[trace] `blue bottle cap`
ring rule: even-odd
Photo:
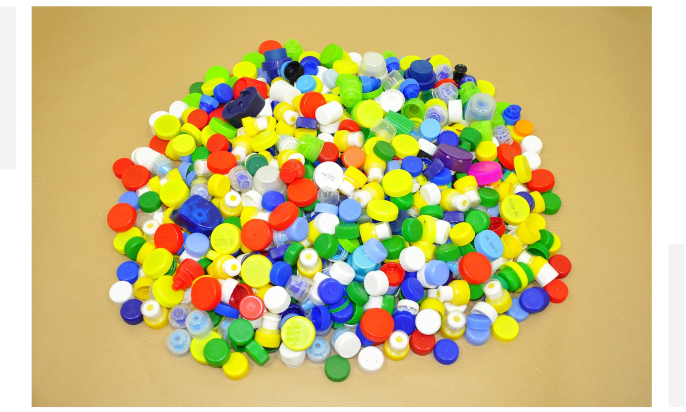
[[[275,191],[269,191],[263,194],[261,203],[263,208],[268,211],[272,211],[280,204],[285,202],[285,196],[279,192]]]
[[[313,56],[307,56],[300,60],[300,64],[304,67],[304,74],[309,75],[313,75],[313,76],[317,75],[318,71],[318,66],[321,66],[320,60]]]
[[[444,167],[435,177],[431,178],[431,182],[439,186],[445,186],[450,185],[451,182],[453,177],[449,169]]]
[[[186,184],[186,185],[190,187],[193,179],[196,177],[194,170],[190,170],[186,176],[184,177],[184,181]]]
[[[441,126],[439,122],[434,119],[430,118],[425,120],[420,124],[419,130],[420,136],[429,141],[435,141],[441,133]]]
[[[390,223],[391,230],[392,234],[401,236],[402,232],[402,226],[405,220],[409,218],[410,217],[407,211],[400,209],[399,209],[398,213],[398,217],[395,221],[391,222]]]
[[[448,212],[444,212],[443,219],[441,219],[450,223],[456,223],[454,224],[465,222],[465,220],[464,213],[459,211],[452,211]]]
[[[280,102],[275,100],[272,100],[270,104],[273,111]],[[270,154],[274,155],[274,148],[273,146],[268,149],[267,149],[270,153]]]
[[[291,303],[286,310],[281,313],[282,318],[287,315],[290,314],[294,314],[297,316],[305,316],[305,312],[301,306],[299,304],[295,303]]]
[[[210,242],[209,238],[205,235],[201,233],[193,233],[184,241],[184,248],[188,255],[194,258],[199,259],[203,257],[208,253],[210,246]]]
[[[184,229],[192,233],[201,233],[206,236],[210,236],[215,228],[223,222],[223,218],[218,208],[208,200],[198,195],[193,195],[184,202],[179,209],[173,211],[170,217],[172,221]]]
[[[482,314],[472,313],[466,316],[466,327],[477,330],[485,330],[490,329],[492,323],[489,317]]]
[[[367,255],[374,263],[378,264],[382,263],[384,259],[388,258],[388,252],[381,242],[375,238],[370,238],[363,246],[364,250]]]
[[[405,272],[405,279],[412,278],[417,279],[417,273],[416,271],[414,272]]]
[[[117,276],[120,281],[126,281],[133,284],[138,280],[139,265],[134,261],[124,261],[117,269]]]
[[[446,144],[448,145],[457,147],[458,143],[459,143],[459,139],[458,135],[454,132],[450,130],[446,130],[441,132],[438,137],[438,144]]]
[[[415,317],[410,313],[406,311],[397,311],[393,314],[394,326],[394,330],[400,330],[404,332],[409,336],[414,332],[416,328],[415,323]]]
[[[334,215],[338,215],[338,208],[336,205],[332,205],[327,203],[316,203],[314,211],[317,213],[328,213]]]
[[[318,305],[313,307],[309,315],[309,318],[314,326],[316,331],[319,332],[326,331],[331,325],[331,315],[329,311],[326,306]]]
[[[502,112],[502,116],[504,121],[506,125],[513,126],[521,119],[521,106],[517,105],[510,105]]]
[[[423,171],[425,177],[430,180],[437,176],[441,171],[445,169],[443,162],[437,158],[428,165]]]
[[[257,78],[261,78],[268,79],[268,75],[267,71],[262,68],[263,67],[258,67],[257,70]],[[217,97],[215,93],[215,98]],[[273,107],[272,108],[273,110]]]
[[[472,82],[476,85],[477,84],[477,80],[472,76],[470,75],[466,75],[462,77],[458,83],[458,87],[467,82]],[[462,103],[464,104],[468,103],[466,102]]]
[[[519,298],[519,304],[523,310],[530,314],[540,312],[546,308],[549,302],[549,296],[546,291],[542,288],[538,287],[533,287],[523,291]]]
[[[289,227],[284,230],[289,239],[293,241],[301,241],[305,240],[308,234],[309,228],[308,223],[306,219],[302,217],[298,217]]]
[[[360,323],[358,323],[355,330],[355,334],[357,335],[360,340],[363,347],[369,346],[373,346],[374,342],[366,338],[361,331],[360,327]]]
[[[219,105],[219,102],[214,97],[207,95],[202,95],[200,100],[200,104],[205,104],[213,108],[210,111],[217,109]]]
[[[331,89],[336,87],[336,83],[338,75],[338,73],[333,69],[328,69],[323,73],[322,78],[323,83],[329,88]]]
[[[450,365],[456,362],[458,358],[459,354],[459,348],[456,342],[450,339],[440,339],[435,345],[433,351],[434,356],[436,360],[440,363],[444,365]]]
[[[445,261],[435,260],[431,260],[425,265],[424,272],[426,282],[432,285],[442,285],[446,283],[450,276],[450,272],[448,266]]]
[[[277,48],[279,49],[275,49],[269,50],[264,52],[265,61],[270,61],[274,60],[283,59],[287,57],[287,50],[284,48]]]
[[[363,279],[368,272],[378,269],[380,266],[370,259],[371,258],[367,255],[362,246],[355,248],[353,253],[348,256],[347,263],[355,270],[356,274],[362,275]]]
[[[511,307],[504,313],[514,319],[519,323],[523,322],[528,317],[529,313],[522,309],[519,302],[519,298],[512,298],[512,302]]]
[[[138,197],[137,193],[134,191],[127,191],[122,194],[119,198],[118,202],[121,203],[127,203],[132,206],[137,210],[139,210],[139,206]]]
[[[180,157],[180,161],[184,163],[192,162],[192,153],[191,155],[181,156]]]
[[[239,310],[232,307],[227,304],[220,302],[216,308],[214,310],[215,313],[221,316],[228,317],[226,318],[238,319],[240,314]]]
[[[518,192],[520,193],[515,194],[525,199],[527,202],[530,208],[530,211],[533,211],[535,204],[535,202],[533,198],[529,193],[525,192]]]
[[[343,306],[348,302],[349,302],[349,299],[347,299],[347,292],[345,297],[343,297],[333,304],[330,304],[329,307],[330,310],[335,310]]]
[[[374,90],[374,83],[369,76],[360,76],[359,78],[362,83],[363,91],[363,93],[368,93]]]
[[[278,286],[284,287],[292,275],[293,271],[292,267],[283,261],[279,261],[274,263],[270,271],[270,281],[273,285]]]
[[[386,163],[386,173],[387,173],[393,170],[397,170],[400,169],[400,162],[397,160],[392,160]]]
[[[424,164],[424,168],[428,167],[432,162],[433,161],[429,158],[424,157],[420,157],[420,159],[423,163]]]
[[[480,346],[486,343],[491,335],[490,328],[483,330],[478,330],[470,328],[465,328],[464,337],[468,343],[474,346]]]
[[[416,277],[409,277],[407,272],[405,278],[401,284],[401,289],[403,296],[407,299],[417,302],[424,298],[424,289],[422,285]]]
[[[237,128],[242,127],[242,119],[246,117],[259,115],[265,105],[265,101],[255,87],[251,86],[242,90],[238,98],[231,101],[226,104],[222,112],[222,117],[232,125]]]
[[[224,83],[220,83],[213,89],[213,93],[216,99],[219,103],[223,104],[227,103],[233,99],[233,90],[230,85]]]
[[[273,262],[282,261],[288,248],[291,244],[285,244],[271,249],[268,253],[268,258]],[[239,251],[238,249],[237,254],[242,253],[240,249]]]
[[[329,343],[325,337],[321,336],[317,336],[314,341],[312,345],[306,350],[307,357],[313,362],[317,363],[321,363],[325,361],[330,356],[331,352],[331,348]]]
[[[487,213],[489,216],[490,217],[498,217],[500,216],[499,211],[499,204],[488,209]]]
[[[352,319],[354,312],[354,305],[351,301],[346,307],[339,311],[331,313],[331,318],[334,322],[341,323],[345,323]]]
[[[296,119],[296,128],[299,128],[312,129],[316,130],[318,124],[316,119],[309,118],[307,117],[301,116]],[[299,78],[298,83],[300,83],[300,80],[306,77],[307,76],[303,76]]]
[[[189,172],[193,170],[193,163],[191,162],[183,162],[179,165],[178,170],[181,175],[183,179],[185,179],[189,173]]]
[[[317,290],[319,297],[322,301],[328,305],[335,304],[341,300],[343,296],[343,288],[341,284],[335,279],[331,278],[327,278],[320,282]]]
[[[414,79],[406,79],[400,83],[398,89],[404,96],[407,100],[418,97],[420,92],[419,83]]]
[[[283,329],[283,326],[286,321],[291,318],[298,316],[304,316],[304,313],[301,315],[294,313],[289,313],[285,315],[282,314],[282,316],[280,322],[279,329]]]
[[[346,199],[341,202],[338,208],[338,214],[340,219],[344,222],[350,223],[355,222],[360,218],[362,210],[360,203],[353,199]]]
[[[424,163],[418,157],[414,156],[408,156],[403,159],[401,164],[401,168],[409,173],[412,177],[416,177],[420,175],[424,167]]]
[[[504,247],[501,239],[496,233],[490,230],[483,230],[477,234],[474,240],[474,244],[476,251],[487,257],[491,262],[501,257],[504,251]]]
[[[124,303],[121,307],[120,312],[121,317],[127,324],[131,325],[135,325],[140,324],[143,320],[142,311],[141,313],[142,301],[135,299],[130,299]]]
[[[394,70],[399,70],[400,67],[398,58],[392,56],[385,59],[387,70],[389,73]]]

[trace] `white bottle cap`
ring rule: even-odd
[[[242,202],[242,196],[238,192],[234,190],[231,190],[225,195],[224,200],[224,204],[229,208],[234,208],[239,206]]]
[[[132,152],[131,158],[132,162],[136,165],[141,165],[145,167],[149,171],[152,173],[152,164],[154,161],[161,154],[148,147],[139,147]]]
[[[427,308],[420,311],[417,315],[415,321],[415,325],[417,329],[420,332],[425,335],[433,335],[438,332],[441,326],[442,320],[441,315],[434,309]]]
[[[298,118],[300,117],[296,111],[292,110],[287,110],[282,114],[283,121],[287,124],[291,126],[295,125]]]
[[[319,281],[315,281],[311,290],[310,291],[309,299],[313,304],[318,306],[321,305],[325,305],[325,304],[321,299],[318,294],[318,287],[320,282]]]
[[[152,299],[147,299],[141,306],[141,312],[144,317],[151,320],[157,320],[161,316],[162,312],[161,305],[156,301]]]
[[[370,296],[382,296],[388,291],[389,285],[389,281],[387,275],[383,272],[379,270],[375,270],[367,273],[364,279],[364,287],[367,292]]]
[[[319,233],[326,233],[334,236],[336,227],[340,222],[339,217],[333,214],[329,213],[319,213],[314,220],[314,225]]]
[[[350,284],[354,280],[355,274],[354,270],[348,263],[340,261],[336,261],[329,269],[329,274],[332,278],[337,280],[341,285],[346,286]]]
[[[367,303],[363,306],[363,309],[366,313],[369,309],[378,308],[382,308],[383,298],[382,296],[370,296],[370,297]]]
[[[264,302],[265,306],[270,312],[275,313],[281,313],[289,307],[291,300],[289,293],[281,286],[273,286],[265,293],[264,298]]]
[[[503,289],[501,283],[496,279],[491,279],[485,283],[482,287],[485,295],[490,299],[495,300],[500,298],[503,294]]]
[[[454,311],[459,311],[464,313],[467,308],[467,304],[463,305],[457,306],[449,302],[444,302],[445,309],[445,313],[448,314]]]
[[[419,304],[416,302],[409,299],[403,299],[398,302],[396,309],[399,311],[406,311],[410,312],[414,317],[415,314],[416,316],[419,311]]]
[[[289,105],[293,105],[293,99],[302,93],[299,90],[291,85],[286,81],[277,81],[272,84],[269,92],[270,98],[276,101],[289,103]]]
[[[364,348],[359,352],[358,357],[358,363],[360,370],[367,374],[374,374],[378,372],[383,368],[384,358],[383,354],[379,348],[374,346],[369,346]]]
[[[336,122],[326,126],[320,125],[319,128],[320,132],[329,134],[333,135],[338,129],[340,125],[340,122]]]
[[[193,257],[188,254],[186,250],[184,250],[184,251],[179,257],[179,263],[182,263],[184,260],[189,259],[197,261],[203,257],[197,258]]]
[[[239,275],[241,270],[241,262],[234,258],[227,260],[223,262],[222,266],[222,270],[230,277],[234,277]]]
[[[149,118],[149,124],[151,128],[152,134],[155,135],[154,126],[155,121],[160,117],[164,115],[171,114],[165,111],[157,111],[152,114]]]
[[[127,301],[134,298],[133,289],[133,285],[127,281],[119,281],[112,285],[109,291],[109,297],[117,306],[121,306]]]
[[[378,102],[381,106],[384,111],[388,112],[392,111],[397,112],[401,110],[405,102],[405,98],[402,92],[396,89],[385,90],[378,98],[379,100]]]
[[[509,259],[507,259],[502,256],[491,262],[491,266],[492,272],[496,272],[497,271],[501,268],[503,264],[509,261]]]
[[[438,205],[441,199],[441,193],[439,187],[434,183],[428,183],[421,187],[420,191],[420,195],[425,202],[429,205]]]
[[[446,316],[446,324],[451,331],[456,332],[460,330],[466,326],[466,317],[463,312],[455,310],[450,312]]]
[[[313,176],[313,180],[320,189],[327,188],[333,190],[338,190],[343,182],[344,174],[341,166],[334,162],[323,162],[316,167]]]
[[[355,52],[349,52],[348,54],[352,61],[356,62],[358,65],[360,64],[362,60],[362,56],[359,53]]]
[[[560,274],[547,262],[539,271],[535,279],[540,286],[544,287],[557,277]]]
[[[262,319],[262,323],[261,328],[269,330],[279,330],[279,323],[282,317],[278,314],[270,312],[264,312]],[[289,301],[290,303],[290,296]]]
[[[454,292],[451,286],[439,286],[437,289],[438,295],[438,299],[442,302],[447,302],[452,300],[454,296]]]
[[[378,240],[382,241],[385,240],[390,239],[392,236],[392,231],[390,227],[390,224],[386,222],[382,222],[375,225],[375,229],[377,234]]]
[[[516,262],[519,263],[523,263],[528,264],[532,258],[532,255],[525,251],[522,251],[517,257]]]
[[[367,206],[368,202],[372,200],[372,196],[368,191],[364,190],[355,190],[352,194],[351,198],[357,201],[363,209]]]
[[[145,236],[150,239],[154,238],[154,235],[160,225],[160,223],[154,219],[150,219],[143,225],[142,230]]]
[[[223,303],[228,304],[230,300],[231,295],[233,292],[236,286],[239,282],[235,279],[231,278],[225,280],[224,284],[222,286],[222,295],[220,301]]]
[[[438,298],[438,290],[435,288],[430,288],[426,290],[426,297],[429,298]]]
[[[242,164],[246,157],[248,153],[247,154],[247,149],[241,146],[237,146],[236,148],[235,146],[231,153],[234,155],[238,164]]]
[[[352,192],[356,189],[355,188],[352,183],[348,182],[347,180],[343,180],[338,188],[339,191],[345,195],[349,197],[352,196]]]
[[[396,353],[401,353],[408,347],[409,343],[409,337],[405,332],[400,330],[395,330],[390,336],[388,340],[389,346],[392,351]]]
[[[179,121],[182,121],[182,115],[185,110],[189,108],[189,105],[182,101],[174,101],[170,106],[169,110],[169,114],[173,115],[179,119]]]
[[[374,168],[370,168],[367,174],[368,180],[370,182],[380,183],[382,180],[384,175],[382,169],[377,167],[372,167]]]
[[[262,201],[262,195],[253,189],[245,193],[242,197],[242,201],[244,206],[252,206],[258,209],[262,210],[263,208],[261,203]]]
[[[433,143],[423,138],[419,138],[418,143],[421,151],[422,151],[426,153],[431,156],[433,156],[437,150],[437,146]]]
[[[399,261],[403,269],[407,272],[417,272],[425,266],[425,256],[423,251],[419,247],[411,246],[402,250],[399,257]]]
[[[463,120],[463,110],[462,103],[460,99],[456,100],[450,100],[447,102],[448,110],[448,116],[450,124],[459,122]]]
[[[328,133],[321,133],[316,137],[325,142],[333,143],[334,141],[334,136]]]
[[[342,357],[348,359],[354,357],[360,350],[361,346],[361,342],[359,338],[355,333],[349,331],[340,335],[336,340],[334,347],[335,351]]]
[[[268,166],[264,166],[258,169],[254,176],[253,183],[253,188],[262,195],[269,191],[277,191],[285,195],[286,193],[286,186],[279,176],[279,168],[270,165]]]
[[[271,97],[264,100],[264,105],[261,111],[258,115],[259,116],[272,116],[273,114],[271,103],[272,101]],[[259,130],[263,130],[267,128],[265,127],[266,128],[262,128]]]
[[[322,272],[316,272],[315,276],[314,274],[313,280],[316,287],[317,286],[324,280],[329,278],[331,277],[327,275]]]
[[[534,135],[530,135],[523,138],[520,145],[521,145],[522,153],[531,152],[535,153],[539,156],[542,149],[542,143],[541,139]]]
[[[257,214],[255,218],[261,220],[266,221],[268,222],[271,212],[270,212],[266,210],[259,210],[259,208]],[[242,198],[245,199],[245,196]]]
[[[348,142],[349,146],[353,146],[361,148],[363,146],[364,140],[364,135],[360,132],[350,132],[348,135]]]
[[[358,72],[360,76],[364,76],[375,77],[379,79],[383,77],[387,74],[386,63],[384,57],[380,54],[376,52],[369,51],[364,54],[360,63],[359,64],[359,70]]]
[[[284,364],[285,364],[289,367],[294,368],[298,367],[302,365],[306,357],[306,351],[294,351],[288,348],[285,344],[281,344],[279,348],[279,352],[280,358]]]
[[[316,109],[315,113],[315,117],[317,121],[320,125],[330,125],[334,123],[339,122],[343,115],[343,107],[339,102],[335,101],[331,101],[323,105]]]
[[[498,314],[496,310],[493,306],[488,303],[484,301],[478,301],[472,309],[471,312],[472,313],[485,315],[490,318],[492,325],[498,317]]]
[[[197,176],[209,176],[211,173],[207,165],[207,160],[201,159],[197,159],[193,165],[194,169],[194,173],[195,172]]]
[[[538,154],[534,152],[526,152],[521,154],[526,157],[529,163],[529,165],[532,171],[539,169],[541,165],[541,159],[539,155],[540,154]]]
[[[319,262],[319,258],[318,254],[315,249],[310,248],[306,248],[301,251],[299,257],[299,261],[304,269],[312,269],[316,267],[318,262]]]
[[[436,244],[442,245],[448,242],[449,237],[449,233],[451,229],[450,223],[444,220],[436,219],[436,237],[434,241],[435,245]]]

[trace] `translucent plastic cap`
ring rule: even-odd
[[[214,325],[208,313],[204,311],[200,310],[194,310],[187,316],[186,321],[187,328],[189,332],[194,339],[202,339],[208,336],[212,332]]]
[[[169,335],[167,341],[167,345],[170,352],[173,356],[179,357],[184,355],[188,353],[190,348],[191,338],[190,334],[186,330],[182,329],[177,329]]]

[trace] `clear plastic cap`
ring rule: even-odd
[[[300,275],[292,275],[288,280],[285,288],[292,297],[301,303],[305,302],[308,298],[311,290],[313,286],[313,282],[311,279],[304,277]]]
[[[239,192],[243,193],[247,192],[252,189],[253,185],[253,177],[244,166],[237,166],[232,168],[227,175],[231,183],[231,188]]]
[[[186,324],[186,319],[188,315],[191,311],[191,308],[187,305],[182,303],[175,306],[170,310],[169,315],[169,322],[173,329],[181,329],[185,328]]]
[[[497,140],[499,144],[506,144],[504,143],[511,144],[513,141],[510,132],[507,126],[501,125],[492,129],[492,133],[493,137]]]
[[[325,363],[331,353],[331,347],[328,342],[325,338],[321,336],[317,336],[312,344],[306,351],[307,356],[310,361],[315,364],[320,365]]]
[[[382,119],[378,119],[370,129],[374,136],[380,137],[390,143],[397,134],[397,130],[395,126],[391,123],[385,119],[381,118]]]
[[[452,79],[454,70],[453,69],[450,65],[446,64],[438,64],[434,69],[434,71],[436,75],[436,80],[437,82],[441,80],[448,79]]]
[[[424,119],[434,119],[439,122],[442,127],[448,125],[448,113],[446,109],[442,106],[437,104],[426,109]]]
[[[186,319],[186,326],[189,332],[194,339],[202,339],[206,337],[211,333],[214,328],[214,325],[208,313],[204,311],[195,309],[189,314]]]
[[[210,201],[212,197],[209,192],[207,184],[208,182],[208,178],[204,176],[196,176],[191,183],[190,192],[190,196],[198,195]]]
[[[400,83],[405,79],[396,69],[390,72],[382,82],[381,85],[384,90],[387,90],[397,88]]]
[[[321,188],[318,192],[317,199],[319,203],[323,203],[333,205],[337,205],[339,201],[340,197],[339,192],[335,190],[333,190],[326,188]]]
[[[229,327],[234,320],[226,317],[224,317],[220,322],[218,326],[217,327],[217,331],[221,338],[228,342],[228,331]]]
[[[432,97],[436,98],[441,100],[447,104],[449,100],[455,100],[459,99],[458,88],[452,83],[448,82],[440,85],[432,90]]]
[[[496,103],[494,98],[488,94],[484,93],[477,93],[470,98],[464,114],[464,119],[470,123],[477,121],[491,121],[494,115],[496,107]]]
[[[177,329],[172,332],[169,336],[167,340],[167,345],[169,350],[172,355],[176,357],[180,357],[185,355],[189,353],[191,341],[191,336],[186,330],[182,329]]]

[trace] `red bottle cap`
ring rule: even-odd
[[[229,140],[224,136],[220,134],[213,134],[208,140],[206,146],[208,150],[212,153],[220,151],[228,151],[230,147]]]
[[[113,171],[116,177],[121,179],[123,173],[128,167],[133,166],[133,162],[130,159],[126,158],[121,158],[114,162],[113,167]]]
[[[424,335],[416,329],[410,336],[409,344],[412,351],[416,354],[422,356],[428,355],[432,352],[436,342],[434,335]]]
[[[246,224],[242,226],[241,233],[241,241],[247,248],[253,251],[261,251],[267,248],[271,243],[273,239],[273,231],[271,226],[266,221],[258,219],[254,219],[247,222]]]
[[[262,42],[260,46],[259,47],[259,52],[263,54],[267,51],[282,48],[282,45],[278,42],[274,40],[268,40],[263,42]]]
[[[305,178],[300,178],[293,181],[287,188],[287,196],[290,202],[299,207],[305,207],[310,205],[316,201],[318,190],[317,186],[312,180]]]
[[[509,144],[505,143],[498,146],[497,151],[497,155],[500,162],[506,169],[510,170],[514,170],[514,159],[518,154],[515,148]]]
[[[234,289],[230,298],[229,302],[229,306],[230,306],[240,311],[240,304],[243,300],[245,298],[253,295],[253,291],[251,287],[243,283],[239,283]]]
[[[342,121],[341,120],[338,131],[339,130],[347,130],[351,132],[354,132],[361,131],[361,129],[358,123],[351,119],[346,119]]]
[[[178,225],[171,223],[166,223],[159,226],[154,235],[154,241],[156,248],[164,248],[174,255],[177,255],[180,250],[183,246],[184,242],[183,232]]]
[[[521,155],[522,154],[521,145],[515,141],[514,140],[511,144],[511,145],[516,151],[517,155]]]
[[[530,191],[538,191],[539,193],[543,193],[551,190],[554,186],[555,182],[554,175],[550,171],[543,169],[537,169],[532,172],[532,177],[530,181],[526,185]]]
[[[233,154],[227,151],[217,151],[209,155],[207,159],[207,164],[208,168],[212,173],[221,174],[228,174],[230,170],[234,168],[237,164],[237,160]]]
[[[452,79],[442,79],[435,84],[433,88],[435,89],[441,85],[447,83],[451,83],[458,87],[457,83]]]
[[[193,259],[185,259],[178,267],[175,275],[174,276],[172,287],[173,290],[183,290],[187,289],[191,286],[193,281],[204,274],[204,270],[200,264]]]
[[[391,315],[386,310],[379,308],[372,308],[365,312],[364,313],[360,321],[360,330],[366,338],[374,342],[383,342],[389,338],[394,329],[394,321]]]
[[[347,167],[354,167],[358,169],[362,169],[364,164],[365,156],[364,152],[360,148],[356,147],[350,147],[345,150],[341,156],[341,160],[343,164]]]
[[[208,118],[208,123],[213,118],[218,118],[223,120],[222,114],[224,105],[220,105],[218,108],[209,113]]]
[[[268,92],[266,83],[258,80],[245,77],[243,77],[235,82],[233,90],[234,94],[234,99],[237,99],[243,90],[249,87],[255,87],[259,93],[264,99],[268,98]]]
[[[329,161],[334,162],[339,159],[339,152],[337,146],[333,143],[329,142],[325,142],[318,158],[318,161],[321,163]]]
[[[391,262],[392,263],[387,263],[383,265],[380,269],[383,273],[384,272],[389,280],[389,286],[393,287],[395,286],[399,286],[402,282],[404,280],[405,272],[400,264]]]
[[[570,260],[564,255],[556,254],[551,257],[548,262],[559,274],[557,279],[562,279],[566,277],[571,271],[572,267]]]
[[[140,165],[134,165],[125,169],[122,175],[121,179],[123,184],[126,189],[130,191],[134,191],[146,185],[150,178],[151,177],[149,172],[144,166]]]
[[[499,237],[503,236],[506,230],[506,227],[504,222],[502,218],[498,217],[491,217],[490,220],[489,230],[490,230],[496,233]]]
[[[150,141],[149,146],[149,147],[154,150],[161,154],[165,154],[167,146],[170,142],[160,139],[155,135],[155,137],[154,135]]]
[[[265,308],[263,301],[257,296],[253,295],[244,297],[240,303],[239,308],[240,315],[244,318],[248,320],[257,320],[264,314]]]
[[[195,126],[201,130],[209,123],[209,117],[207,113],[203,110],[198,109],[193,111],[188,115],[186,124],[187,122]]]
[[[107,222],[109,227],[116,232],[125,232],[133,227],[137,218],[137,214],[134,207],[127,203],[118,203],[109,210],[107,217]]]
[[[562,303],[567,298],[568,294],[568,288],[566,284],[562,280],[558,279],[554,279],[544,287],[550,296],[550,301],[554,303]]]
[[[217,279],[209,276],[199,278],[193,285],[191,291],[191,298],[193,304],[197,309],[207,311],[215,309],[220,302],[221,294],[221,286]]]
[[[318,92],[311,91],[304,94],[300,101],[300,110],[303,116],[314,119],[316,118],[315,114],[317,109],[327,103],[322,94]]]
[[[272,212],[269,217],[269,223],[273,229],[273,230],[282,231],[289,227],[297,218],[299,209],[296,205],[289,201],[287,201],[277,206]]]
[[[289,184],[293,182],[297,178],[302,178],[305,174],[305,167],[300,161],[295,159],[292,159],[285,162],[282,167],[280,173],[280,178],[284,183]]]
[[[464,280],[473,285],[480,285],[489,279],[491,274],[491,263],[485,256],[477,252],[471,252],[460,259],[458,267],[460,274]]]

